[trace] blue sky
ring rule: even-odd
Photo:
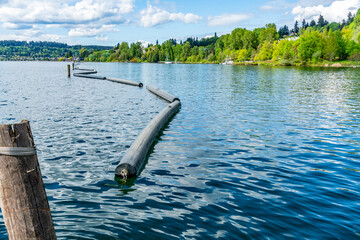
[[[219,35],[231,32],[236,27],[251,29],[263,26],[267,23],[274,23],[279,27],[285,24],[292,28],[295,21],[305,19],[309,21],[316,19],[321,14],[329,21],[340,21],[347,16],[349,11],[355,13],[360,6],[360,0],[272,0],[266,1],[254,0],[250,1],[236,0],[151,0],[147,1],[137,0],[74,0],[70,1],[60,0],[0,0],[0,40],[53,41],[75,44],[87,45],[91,44],[112,46],[123,41],[132,42],[141,41],[154,43],[157,39],[160,43],[170,38],[174,38],[178,40],[183,40],[190,36],[195,37],[202,37],[213,35],[216,31]]]

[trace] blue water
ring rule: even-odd
[[[114,181],[114,169],[125,152],[146,125],[167,103],[151,94],[145,89],[104,81],[72,77],[66,78],[66,63],[44,62],[0,62],[0,123],[13,123],[29,118],[37,147],[41,150],[38,155],[58,239],[307,239],[360,239],[360,70],[352,69],[203,65],[182,65],[103,63],[83,63],[81,67],[98,69],[98,75],[123,78],[157,86],[181,98],[182,108],[163,132],[151,153],[144,169],[135,181],[126,185]],[[7,239],[5,224],[0,218],[0,239]]]

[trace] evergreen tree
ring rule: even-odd
[[[310,25],[310,27],[315,27],[316,25],[316,24],[315,20],[311,20]]]
[[[323,16],[321,14],[319,17],[317,26],[321,28],[321,27],[325,26],[325,20]]]
[[[300,33],[299,32],[299,30],[298,21],[296,21],[294,25],[293,33],[294,32],[296,34]]]
[[[279,36],[282,37],[286,35],[289,35],[290,32],[288,26],[286,25],[285,24],[282,28],[281,26],[278,32]]]
[[[306,27],[307,23],[306,23],[305,19],[303,19],[302,24],[302,28],[305,29],[306,29]]]
[[[354,17],[350,11],[348,14],[348,18],[346,23],[349,25],[349,24],[353,22],[355,15]]]

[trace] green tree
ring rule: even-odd
[[[252,49],[256,49],[258,45],[258,42],[255,33],[251,31],[247,30],[246,30],[242,36],[243,48],[248,50]]]
[[[351,12],[349,12],[347,18],[348,16],[347,23],[346,21],[347,25],[348,25],[352,23],[354,19],[355,15],[354,17]]]
[[[316,27],[316,23],[315,20],[311,20],[310,25],[310,27]]]
[[[305,19],[303,19],[302,24],[302,28],[305,29],[307,28],[307,23]]]
[[[293,32],[296,34],[300,33],[299,32],[299,30],[298,21],[295,21]]]
[[[317,31],[309,31],[307,30],[300,38],[299,40],[298,53],[299,60],[303,62],[304,63],[310,60],[314,57],[314,59],[317,59],[322,56],[323,52],[324,45],[324,40],[321,34]]]
[[[360,45],[355,42],[354,40],[351,40],[346,43],[346,48],[345,50],[348,57],[349,55],[349,59],[350,58],[358,53],[360,53]]]
[[[245,31],[246,30],[241,28],[237,28],[233,30],[230,36],[231,46],[230,48],[236,50],[242,49],[243,45],[242,37]]]
[[[289,33],[289,29],[287,25],[284,25],[282,28],[281,26],[278,32],[280,38],[281,36],[281,38],[285,36],[285,35],[289,35],[290,31]]]
[[[129,54],[129,58],[132,59],[141,58],[141,57],[143,53],[143,49],[141,43],[142,42],[136,42],[138,43],[133,43],[130,45]]]
[[[89,55],[89,51],[87,50],[83,47],[82,47],[79,52],[79,57],[84,59]]]
[[[69,58],[73,56],[72,53],[71,49],[70,51],[69,49],[65,55],[65,58]]]
[[[205,59],[207,57],[206,48],[204,47],[200,47],[199,50],[199,55],[200,59]]]
[[[194,46],[191,50],[191,55],[197,56],[199,53],[199,48],[196,46]]]
[[[191,46],[189,42],[186,42],[183,47],[182,51],[181,56],[182,61],[186,61],[187,59],[190,55]]]
[[[273,50],[273,46],[272,42],[268,41],[263,42],[259,47],[259,51],[257,55],[255,56],[254,60],[257,61],[261,61],[270,60],[272,58]]]
[[[181,61],[181,57],[182,51],[183,46],[181,44],[177,44],[174,49],[175,59],[177,61]]]
[[[323,16],[321,15],[320,14],[318,21],[317,26],[320,28],[326,25],[325,22],[325,20]]]
[[[242,50],[238,50],[237,53],[237,59],[235,60],[240,61],[246,61],[248,58],[248,50],[246,49],[240,49]]]
[[[109,51],[101,51],[101,55],[99,61],[102,62],[106,62],[110,55]]]
[[[272,42],[276,40],[278,40],[279,36],[278,32],[277,32],[275,24],[271,23],[272,24],[267,24],[265,29],[260,32],[259,37],[259,42],[260,44],[266,42],[264,41]]]

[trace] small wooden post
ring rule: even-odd
[[[35,146],[31,131],[29,122],[24,120],[20,123],[14,124],[13,128],[8,124],[0,124],[0,198],[1,208],[8,234],[9,239],[56,239],[55,232],[47,198],[35,149]]]
[[[72,76],[71,75],[70,70],[70,65],[67,65],[67,69],[68,77]]]
[[[73,61],[72,65],[72,69],[73,71],[75,67],[75,63]]]

